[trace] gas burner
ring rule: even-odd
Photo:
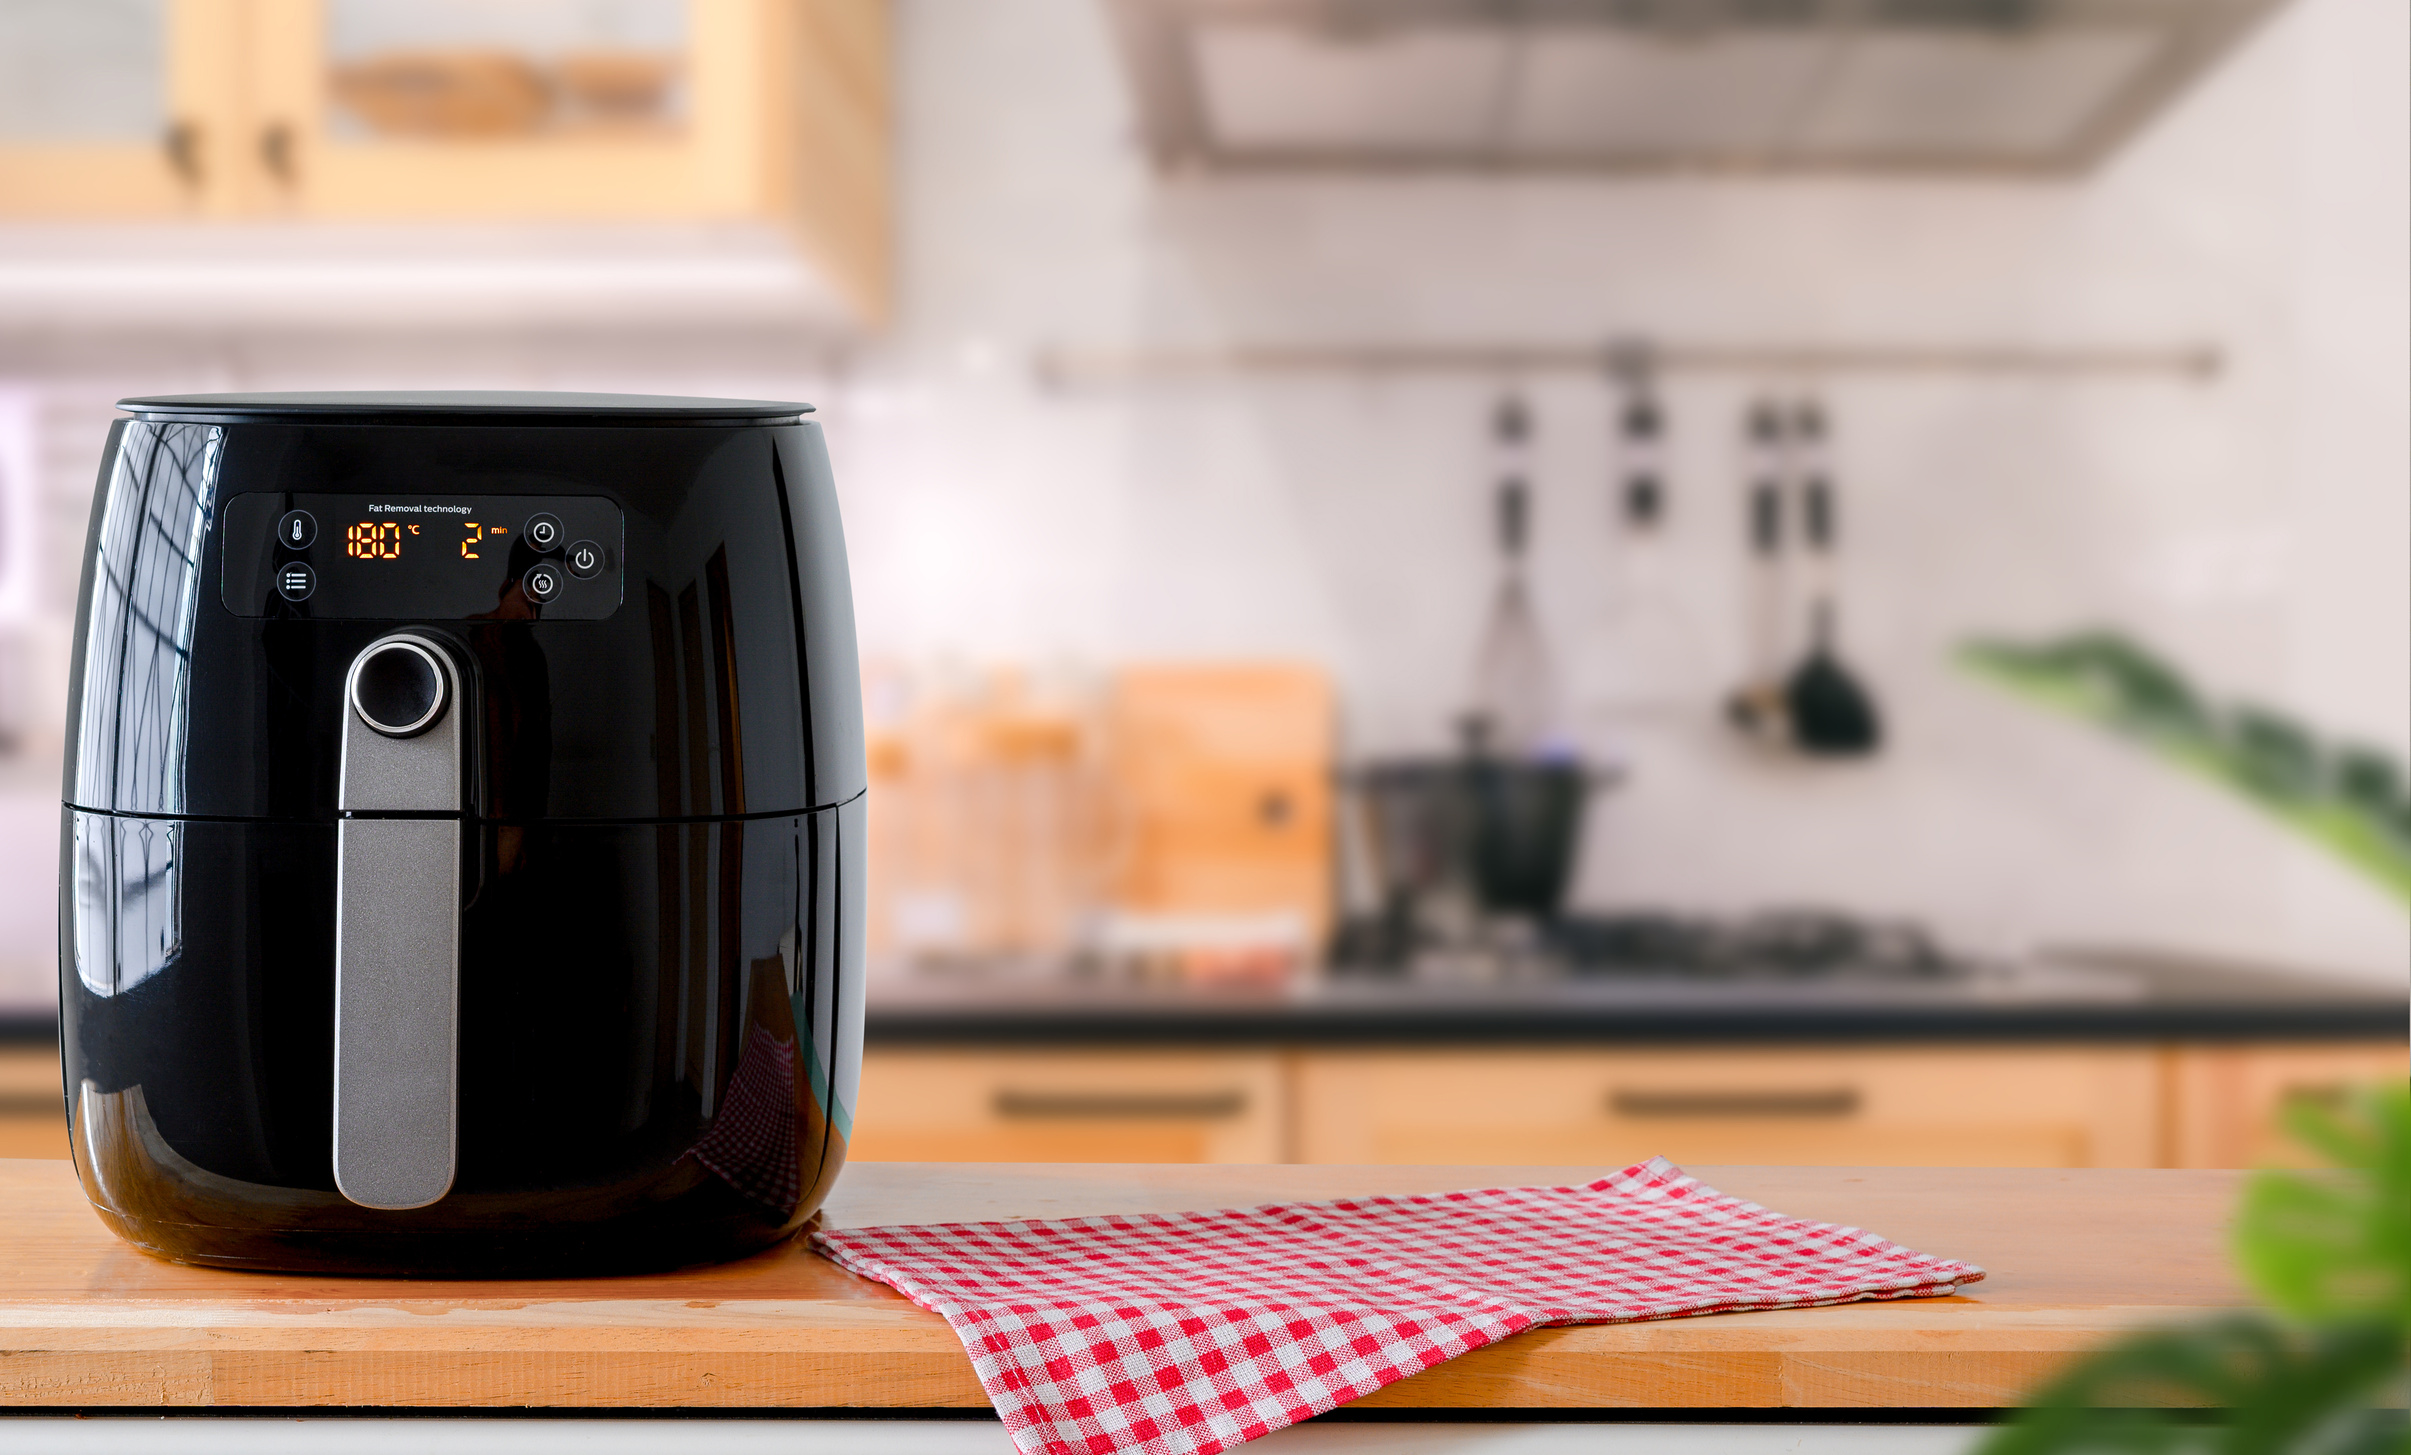
[[[1824,911],[1778,911],[1727,921],[1644,912],[1568,916],[1550,927],[1547,937],[1549,956],[1566,975],[1577,977],[1656,975],[1736,979],[1939,979],[1963,975],[1973,967],[1941,950],[1920,927],[1907,922],[1870,920]]]

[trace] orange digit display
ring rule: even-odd
[[[347,557],[364,560],[397,560],[401,553],[401,527],[398,522],[360,522],[346,527],[345,548]]]

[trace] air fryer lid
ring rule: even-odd
[[[512,391],[307,391],[140,396],[120,400],[118,407],[150,422],[248,423],[512,424],[687,425],[776,423],[794,420],[815,410],[809,403],[631,394]]]

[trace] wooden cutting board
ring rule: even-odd
[[[733,1264],[662,1275],[565,1281],[443,1282],[238,1273],[167,1265],[118,1242],[92,1215],[66,1161],[0,1162],[0,1406],[819,1408],[977,1406],[986,1403],[958,1342],[938,1318],[792,1244]],[[1917,1249],[1980,1263],[1991,1275],[1959,1297],[1530,1331],[1386,1388],[1360,1404],[1410,1408],[1998,1407],[2011,1404],[2073,1354],[2138,1324],[2189,1317],[2247,1301],[2227,1265],[2223,1229],[2242,1174],[2204,1170],[1693,1168],[1709,1184],[1795,1215],[1862,1226]],[[1157,1166],[862,1163],[845,1170],[826,1215],[836,1225],[1184,1210],[1288,1199],[1588,1181],[1602,1169],[1534,1167]]]

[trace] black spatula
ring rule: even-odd
[[[1881,721],[1872,697],[1840,660],[1834,645],[1835,613],[1832,559],[1835,531],[1833,492],[1829,480],[1817,473],[1804,482],[1803,517],[1805,544],[1816,565],[1817,593],[1811,607],[1811,632],[1808,652],[1789,679],[1784,693],[1795,746],[1808,753],[1839,756],[1871,753],[1881,745]]]

